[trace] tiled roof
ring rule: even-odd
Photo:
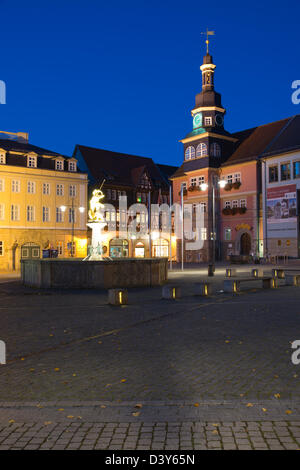
[[[14,151],[26,153],[33,152],[37,153],[38,155],[61,156],[61,154],[42,148],[36,146],[28,143],[29,142],[21,142],[5,139],[0,139],[0,148],[2,148],[8,151]]]

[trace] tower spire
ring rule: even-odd
[[[201,32],[201,34],[205,34],[206,36],[206,41],[207,55],[209,54],[209,38],[207,37],[215,35],[215,32],[213,31],[209,31],[207,28],[206,32]]]

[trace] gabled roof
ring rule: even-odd
[[[107,184],[118,186],[135,187],[138,183],[139,179],[145,170],[151,179],[153,184],[157,186],[167,186],[168,184],[158,167],[151,158],[132,155],[80,145],[76,145],[74,152],[75,157],[79,151],[87,168],[92,182],[101,182],[105,178]],[[79,167],[80,165],[80,157],[79,159]]]
[[[255,160],[253,159],[268,157],[295,150],[300,149],[300,115],[295,115],[295,116],[253,128],[238,132],[237,132],[232,135],[238,139],[237,148],[222,166],[225,166],[246,161]]]
[[[0,148],[2,148],[8,151],[14,151],[22,153],[26,153],[33,152],[37,153],[39,155],[60,156],[62,156],[61,154],[42,148],[38,147],[27,142],[23,142],[15,141],[7,139],[0,139]],[[69,157],[64,157],[67,158]]]

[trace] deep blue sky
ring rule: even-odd
[[[145,1],[59,0],[27,1],[0,0],[0,39],[1,55],[0,78],[7,84],[7,105],[0,105],[0,130],[29,132],[30,142],[71,156],[75,143],[151,157],[157,162],[179,165],[182,159],[182,145],[177,141],[192,129],[191,109],[194,105],[195,94],[201,91],[201,74],[199,69],[205,50],[205,37],[199,34],[207,28],[217,31],[211,42],[211,52],[217,67],[215,77],[216,90],[222,93],[223,103],[227,110],[225,122],[228,131],[240,130],[300,113],[300,107],[291,103],[291,82],[300,78],[300,58],[299,35],[300,4],[293,1],[236,2],[230,1]]]

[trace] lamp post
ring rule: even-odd
[[[85,208],[81,206],[75,206],[74,204],[74,200],[72,197],[72,204],[60,206],[61,211],[64,212],[65,212],[67,207],[70,207],[72,210],[71,215],[72,221],[72,225],[71,252],[71,257],[74,257],[74,249],[73,251],[74,243],[74,236],[75,212],[75,208],[78,208],[80,213],[83,213],[85,210]]]
[[[210,241],[212,241],[212,252],[208,266],[208,276],[214,276],[215,266],[215,247],[216,231],[215,202],[215,196],[216,182],[222,188],[224,188],[226,184],[226,180],[217,180],[213,175],[212,182],[212,238],[210,235]],[[210,186],[206,183],[204,183],[200,185],[200,189],[203,191],[207,190]]]

